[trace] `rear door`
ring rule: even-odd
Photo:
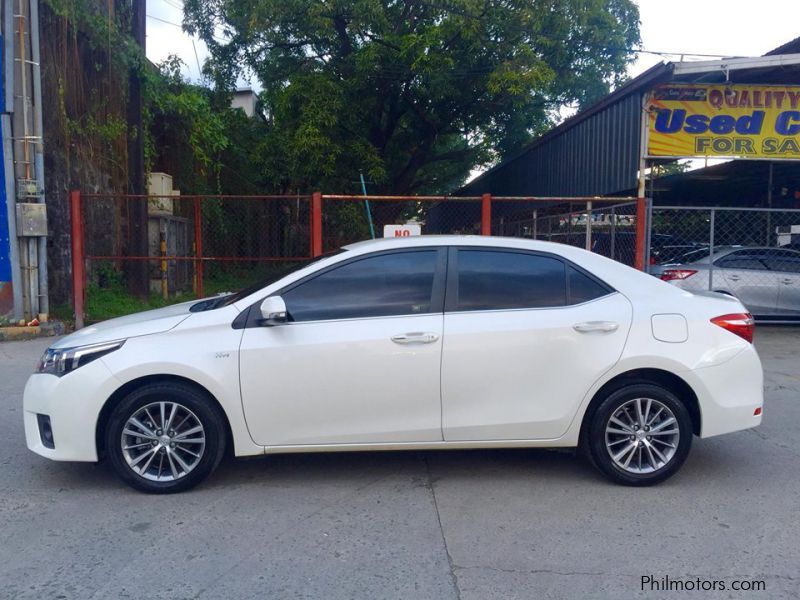
[[[442,365],[442,416],[444,439],[448,441],[525,439],[530,440],[557,438],[564,434],[591,385],[617,362],[623,349],[632,318],[632,308],[627,299],[584,271],[555,255],[509,249],[462,248],[451,250],[449,262]]]
[[[723,276],[727,289],[741,301],[754,315],[770,315],[775,313],[778,299],[778,277],[776,273],[769,270],[764,261],[764,253],[758,250],[743,249],[735,251],[720,258],[714,264],[715,271],[719,270]],[[715,285],[718,280],[715,273]],[[718,291],[716,287],[711,291]]]
[[[770,255],[764,259],[770,270],[776,273],[778,281],[778,292],[776,313],[779,315],[795,317],[800,316],[800,253],[790,250],[776,249],[770,251]]]

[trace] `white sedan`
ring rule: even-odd
[[[632,485],[654,484],[674,474],[687,458],[693,435],[704,438],[757,426],[761,420],[764,375],[752,342],[753,320],[737,299],[713,293],[691,294],[607,258],[565,245],[508,238],[435,236],[363,242],[295,271],[277,281],[232,294],[115,319],[77,331],[50,347],[24,389],[24,419],[28,448],[43,456],[58,461],[98,461],[105,456],[125,482],[146,492],[175,492],[192,487],[212,473],[227,449],[237,456],[295,452],[462,448],[579,447],[615,482]]]

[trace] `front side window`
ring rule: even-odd
[[[460,250],[458,256],[458,290],[456,310],[465,311],[551,307],[565,306],[567,302],[567,284],[565,264],[559,259],[537,255],[509,252]]]
[[[437,259],[437,250],[426,250],[379,255],[358,260],[327,271],[282,293],[290,318],[294,321],[309,321],[422,314],[432,312],[432,298]]]

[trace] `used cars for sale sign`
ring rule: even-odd
[[[800,86],[728,85],[685,84],[660,86],[653,91],[650,101],[647,153],[649,157],[701,157],[710,156],[767,159],[800,159]]]

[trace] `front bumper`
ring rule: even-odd
[[[25,387],[23,400],[24,423],[27,447],[34,452],[50,459],[60,461],[94,462],[98,460],[96,441],[96,429],[99,415],[104,403],[120,384],[100,358],[60,378],[50,374],[35,374],[30,377]],[[49,417],[53,440],[53,448],[48,448],[42,440],[37,414]]]

